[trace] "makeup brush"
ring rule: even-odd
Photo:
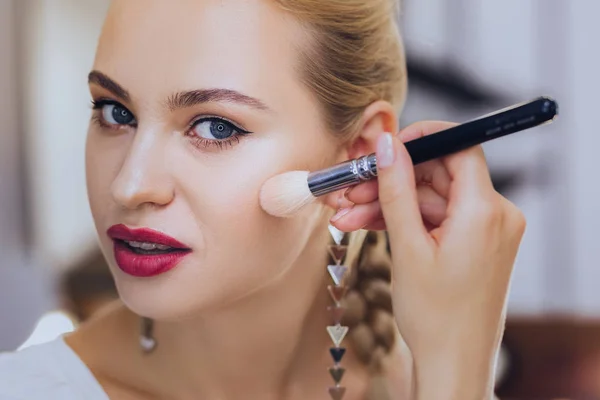
[[[509,107],[437,133],[406,142],[405,145],[414,165],[452,154],[485,142],[541,125],[553,121],[558,112],[558,105],[552,98],[540,97],[534,100]],[[359,184],[377,177],[377,161],[374,153],[359,158],[343,162],[328,168],[312,172],[304,171],[294,171],[281,174],[266,181],[261,190],[260,199],[262,208],[271,215],[279,217],[288,217],[294,214],[320,196]]]

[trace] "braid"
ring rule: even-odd
[[[346,309],[344,320],[344,324],[350,327],[350,334],[351,344],[359,360],[367,366],[373,375],[373,381],[368,396],[368,400],[386,400],[391,397],[385,386],[385,362],[394,349],[397,339],[397,330],[392,308],[391,287],[391,259],[388,249],[387,238],[385,232],[361,231],[364,233],[354,233],[355,237],[350,239],[347,263],[351,268],[351,274],[348,281],[349,290],[344,301]]]

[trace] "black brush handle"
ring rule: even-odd
[[[553,99],[546,97],[541,97],[532,101],[516,105],[456,126],[437,133],[419,138],[405,143],[406,148],[412,159],[414,165],[452,154],[497,138],[538,126],[551,121],[555,118],[558,112],[558,105]]]

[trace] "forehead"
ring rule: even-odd
[[[171,92],[175,90],[203,87],[221,87],[266,94],[279,86],[293,85],[298,79],[295,66],[298,61],[298,48],[301,44],[302,30],[298,23],[278,8],[273,0],[114,0],[111,4],[98,46],[94,69],[98,69],[124,85],[135,94],[136,88],[141,91],[149,85],[155,91]]]

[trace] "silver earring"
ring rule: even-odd
[[[144,353],[150,353],[156,348],[157,344],[155,339],[153,336],[154,321],[150,318],[142,317],[141,320],[141,330],[139,339],[139,343],[140,347]]]
[[[335,385],[328,388],[329,394],[333,400],[342,400],[347,388],[341,386],[342,378],[345,372],[345,368],[341,367],[340,363],[347,349],[341,346],[343,340],[348,332],[349,328],[341,324],[344,311],[344,308],[341,303],[347,291],[347,286],[345,282],[345,278],[348,271],[348,267],[342,264],[345,259],[347,251],[347,245],[342,244],[345,234],[333,226],[329,224],[329,231],[335,243],[328,246],[328,251],[334,263],[327,266],[327,270],[330,276],[333,281],[333,285],[328,285],[328,290],[334,304],[327,308],[330,313],[332,318],[332,325],[327,326],[327,331],[334,344],[329,350],[334,363],[329,369],[330,374],[334,381]]]

